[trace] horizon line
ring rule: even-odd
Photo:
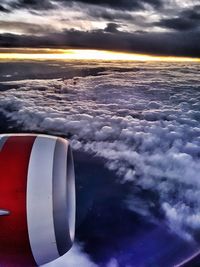
[[[128,52],[121,52],[109,50],[95,49],[75,49],[69,48],[65,49],[61,48],[16,48],[0,48],[0,60],[85,60],[94,61],[92,60],[101,61],[157,61],[162,62],[160,61],[167,62],[200,62],[200,58],[197,58],[185,56],[174,56],[158,55]]]

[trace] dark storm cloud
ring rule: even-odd
[[[5,12],[6,13],[10,12],[10,10],[1,5],[0,6],[0,12]]]
[[[167,0],[130,0],[59,0],[55,1],[51,0],[11,0],[13,1],[2,0],[0,7],[1,12],[13,11],[9,15],[15,17],[16,10],[20,9],[22,15],[30,15],[30,20],[28,23],[23,21],[23,17],[16,16],[17,20],[9,18],[8,22],[4,17],[0,22],[0,27],[5,32],[0,35],[0,47],[37,47],[70,48],[107,49],[111,50],[162,55],[187,56],[200,57],[200,4],[189,8],[180,5],[176,10],[175,3],[166,8]],[[36,14],[42,17],[45,10],[44,24],[39,25],[34,21],[35,17],[31,15]],[[159,32],[158,27],[166,30]],[[56,12],[51,16],[52,12],[56,7]],[[107,22],[107,26],[102,30],[102,25],[106,25]],[[92,23],[81,23],[85,21]],[[153,19],[157,17],[157,22]],[[68,17],[68,9],[70,12]],[[66,26],[67,30],[63,30]],[[76,30],[70,29],[74,27]],[[77,30],[80,28],[85,30]],[[126,29],[123,33],[122,29]],[[151,8],[149,10],[148,4]]]
[[[117,31],[111,33],[104,30],[92,31],[87,31],[67,30],[60,33],[56,33],[38,37],[34,36],[23,35],[19,36],[10,34],[0,34],[0,47],[38,47],[67,48],[100,49],[120,51],[128,52],[145,53],[159,55],[184,56],[200,57],[200,33],[188,32],[186,35],[184,32],[158,33],[133,33],[133,34],[115,30]]]
[[[116,1],[110,0],[72,0],[72,2],[77,2],[89,4],[93,5],[102,6],[108,7],[112,9],[129,10],[135,10],[144,9],[144,4],[148,4],[155,7],[161,7],[162,5],[162,1],[160,0],[114,0]],[[62,2],[70,2],[67,0],[62,0]]]
[[[115,23],[108,23],[105,29],[103,30],[106,32],[114,33],[118,32],[119,25]]]
[[[192,30],[198,27],[199,27],[199,23],[193,20],[192,20],[185,18],[172,18],[168,19],[164,19],[157,23],[154,24],[156,25],[165,28],[173,29],[176,30],[181,31]]]
[[[46,10],[55,8],[56,6],[49,0],[17,0],[19,1],[15,1],[10,4],[10,7],[14,9],[24,8],[25,9],[42,10]]]
[[[192,20],[196,20],[199,21],[200,19],[200,5],[197,5],[195,6],[191,9],[185,10],[181,12],[181,14],[182,16]]]
[[[179,12],[179,14],[175,17],[163,19],[158,22],[155,23],[156,26],[160,26],[161,27],[175,30],[180,31],[194,30],[200,27],[200,5],[197,6],[195,6],[191,9],[186,10]]]
[[[95,5],[101,7],[108,7],[112,9],[127,10],[140,10],[145,9],[144,4],[148,4],[156,8],[158,8],[162,6],[162,1],[160,0],[118,0],[112,1],[114,0],[58,0],[56,4],[61,3],[65,5],[72,5],[75,3],[79,3],[91,5]],[[39,10],[43,10],[56,8],[55,2],[50,0],[16,0],[10,3],[10,7],[14,9],[19,8],[28,9]]]

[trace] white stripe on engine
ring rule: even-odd
[[[57,138],[41,136],[38,136],[35,141],[32,150],[29,163],[27,187],[27,215],[29,238],[32,251],[35,261],[39,265],[49,262],[59,257],[56,241],[54,226],[53,215],[53,194],[53,182],[53,159],[56,142]]]

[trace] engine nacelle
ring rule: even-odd
[[[0,266],[35,266],[44,264],[54,260],[66,253],[71,247],[74,239],[75,225],[75,179],[72,153],[68,141],[62,138],[44,135],[26,134],[5,134],[0,136]]]

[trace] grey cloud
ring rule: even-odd
[[[145,9],[145,4],[147,4],[155,8],[159,8],[163,5],[161,0],[118,0],[114,1],[110,0],[102,0],[104,1],[98,0],[93,1],[91,0],[60,0],[56,2],[59,2],[68,6],[68,5],[72,6],[75,2],[76,4],[80,3],[89,5],[93,5],[101,7],[107,7],[111,9],[126,10],[141,10]],[[20,8],[37,10],[41,10],[52,9],[56,7],[55,2],[51,0],[45,0],[41,1],[37,0],[16,0],[13,2],[11,2],[10,6],[15,9],[16,8]]]
[[[19,31],[28,34],[42,34],[53,31],[55,29],[50,25],[45,25],[30,23],[26,22],[12,21],[6,21],[0,20],[0,28],[2,28],[6,31],[8,32],[11,31]]]
[[[22,8],[26,9],[41,10],[46,10],[56,8],[56,5],[51,2],[53,1],[49,0],[41,0],[43,1],[37,0],[16,0],[18,1],[11,2],[10,6],[12,7],[10,8],[17,9]]]
[[[166,33],[130,33],[119,31],[112,33],[99,30],[89,32],[73,30],[66,30],[61,33],[53,33],[42,36],[36,36],[5,34],[0,34],[0,47],[44,47],[65,48],[74,47],[72,48],[102,49],[120,51],[144,53],[150,54],[163,55],[185,56],[200,57],[200,48],[199,44],[200,40],[200,33],[195,33],[191,32],[187,33],[176,32]]]
[[[97,30],[85,31],[69,29],[57,33],[53,26],[39,25],[33,23],[15,22],[5,22],[1,21],[2,27],[5,31],[10,31],[14,28],[17,33],[22,33],[23,35],[5,33],[0,35],[0,46],[5,47],[43,47],[66,48],[70,47],[79,48],[90,48],[143,53],[161,55],[190,56],[195,57],[200,57],[200,48],[199,44],[200,40],[199,19],[200,13],[200,5],[191,8],[177,11],[177,15],[173,17],[168,16],[156,22],[151,22],[144,18],[144,14],[137,14],[133,15],[128,11],[135,10],[139,10],[144,7],[145,2],[158,9],[163,6],[161,0],[148,0],[138,1],[128,0],[124,1],[120,0],[114,2],[110,0],[96,1],[89,0],[69,1],[61,0],[54,2],[50,0],[41,1],[33,0],[16,0],[12,3],[13,8],[25,8],[32,12],[36,12],[40,16],[42,11],[52,9],[55,4],[57,8],[62,6],[71,5],[72,10],[81,7],[83,11],[83,16],[78,19],[95,19],[96,21],[100,18],[103,21],[110,22],[104,30]],[[126,29],[130,28],[131,22],[135,28],[135,33],[119,31],[119,26],[126,26]],[[168,32],[153,32],[151,28],[157,26],[168,30]],[[9,2],[4,0],[3,4],[6,8]],[[63,20],[63,18],[57,18],[61,24]],[[70,18],[70,23],[76,18]],[[163,8],[160,12],[164,12]]]
[[[114,33],[118,32],[118,29],[119,25],[115,23],[108,23],[105,29],[103,30],[106,32]]]
[[[98,8],[90,7],[87,12],[89,16],[93,17],[93,18],[109,20],[110,21],[116,21],[121,20],[130,21],[134,19],[134,17],[129,13],[122,11],[111,10],[103,8]]]
[[[200,27],[200,6],[198,5],[199,6],[195,6],[191,9],[189,9],[182,11],[179,12],[176,17],[171,17],[162,19],[158,22],[155,23],[156,26],[160,26],[161,27],[175,30],[180,31],[194,30]]]
[[[193,30],[199,27],[199,22],[197,21],[192,20],[187,18],[183,18],[177,17],[178,18],[174,18],[164,19],[157,23],[154,24],[161,27],[177,30],[180,31]]]
[[[185,17],[192,20],[200,20],[200,5],[198,5],[194,6],[192,9],[188,9],[181,12],[181,16]]]
[[[96,1],[90,0],[72,0],[73,3],[78,2],[92,5],[103,6],[108,7],[112,9],[127,10],[136,10],[145,9],[144,4],[148,4],[154,7],[158,8],[162,6],[162,1],[160,0],[115,0],[117,1],[109,0],[94,0]],[[69,1],[62,0],[60,1],[68,3]]]
[[[151,29],[152,27],[152,23],[148,21],[148,17],[144,15],[135,13],[121,11],[117,10],[113,10],[104,8],[98,8],[90,7],[86,9],[88,15],[93,19],[97,20],[101,19],[103,21],[108,21],[116,23],[121,23],[123,26],[128,24],[127,30],[130,25],[132,25],[134,29],[134,26],[139,26],[139,28],[146,29],[146,28]]]
[[[6,13],[10,12],[10,10],[6,8],[2,5],[0,5],[0,12],[2,12]]]

